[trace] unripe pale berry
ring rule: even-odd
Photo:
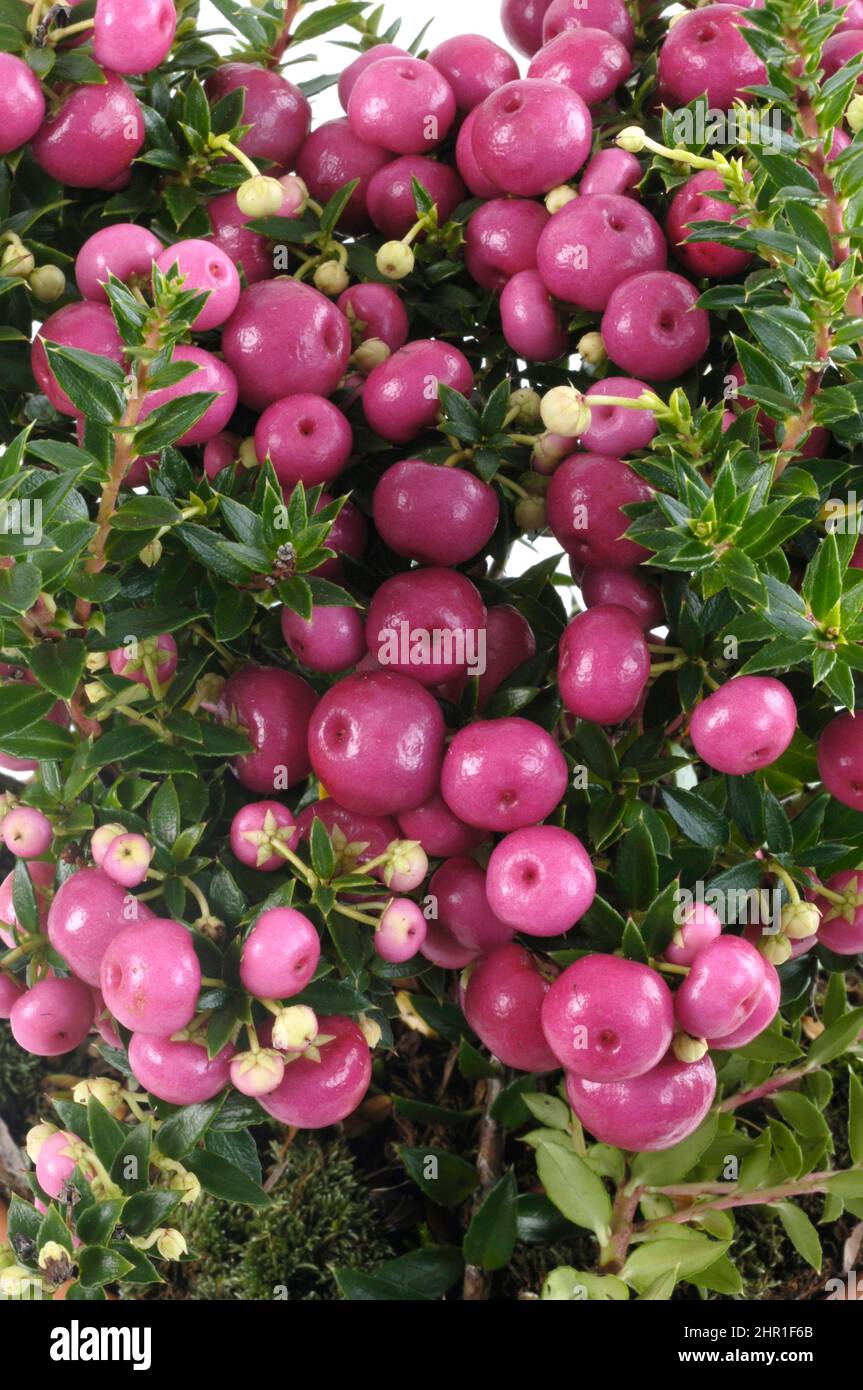
[[[393,240],[385,243],[379,250],[376,259],[377,268],[381,274],[392,280],[401,280],[412,273],[415,263],[415,256],[410,246],[400,241]]]
[[[576,349],[584,362],[591,366],[600,367],[604,365],[607,360],[607,353],[601,336],[596,330],[585,334],[579,339]]]
[[[315,287],[323,293],[331,297],[337,297],[347,289],[350,283],[350,276],[346,268],[336,260],[328,260],[319,265],[314,273],[313,279]]]
[[[426,919],[418,905],[410,899],[396,898],[385,908],[375,932],[374,942],[376,951],[384,960],[394,963],[400,963],[412,959],[424,941],[427,929]]]
[[[382,363],[386,361],[391,354],[391,349],[381,338],[370,338],[361,343],[355,350],[352,356],[353,364],[366,374]]]
[[[590,410],[585,404],[583,394],[574,387],[560,386],[553,388],[544,395],[541,404],[541,417],[546,429],[552,433],[569,438],[578,437],[590,425]]]
[[[58,1127],[50,1123],[44,1122],[34,1126],[28,1131],[25,1141],[25,1148],[30,1161],[35,1165],[44,1144],[51,1136],[58,1133]]]
[[[2,822],[2,837],[7,849],[18,858],[26,859],[37,858],[46,852],[53,840],[53,828],[47,816],[36,808],[25,806],[19,806],[6,814]]]
[[[792,940],[804,940],[816,934],[819,930],[821,919],[821,912],[814,903],[800,901],[783,904],[781,914],[781,930]]]
[[[408,841],[397,841],[389,846],[390,860],[383,868],[381,877],[386,886],[397,893],[404,894],[415,890],[424,880],[428,872],[428,857],[421,844]]]
[[[127,833],[126,828],[118,823],[108,823],[99,827],[92,834],[90,844],[91,855],[96,865],[100,868],[108,848],[114,839]]]
[[[36,268],[28,278],[28,284],[35,298],[43,303],[53,303],[64,296],[66,288],[66,278],[61,269],[54,265],[48,264]]]
[[[258,219],[278,215],[284,199],[284,190],[277,179],[266,176],[258,176],[250,179],[239,187],[236,196],[237,207],[245,215],[253,219]]]
[[[145,836],[135,833],[125,833],[112,839],[105,852],[101,862],[102,871],[115,882],[126,888],[136,887],[145,881],[154,852],[153,848]]]
[[[250,804],[237,811],[232,821],[230,832],[231,849],[239,861],[262,872],[273,872],[284,867],[287,857],[279,852],[279,847],[294,851],[299,843],[300,833],[293,814],[279,802],[263,801]]]
[[[305,1005],[293,1005],[280,1010],[274,1018],[271,1031],[272,1045],[281,1051],[292,1053],[300,1053],[306,1051],[320,1031],[317,1017],[312,1009]]]
[[[28,278],[35,270],[36,263],[33,254],[20,243],[13,243],[5,247],[0,260],[0,267],[6,276],[17,276],[23,279]]]
[[[260,1050],[236,1055],[230,1062],[230,1079],[235,1088],[243,1095],[254,1097],[265,1095],[276,1089],[283,1079],[285,1068],[284,1058],[276,1051],[271,1049]]]

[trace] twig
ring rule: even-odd
[[[503,1078],[495,1076],[487,1079],[482,1121],[480,1125],[479,1142],[476,1165],[480,1183],[473,1205],[473,1212],[478,1211],[485,1197],[500,1177],[503,1157],[504,1139],[503,1130],[492,1114],[492,1110],[503,1089]],[[466,1265],[463,1287],[463,1299],[469,1301],[487,1300],[489,1296],[489,1277],[486,1271],[475,1265]]]

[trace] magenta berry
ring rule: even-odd
[[[754,1011],[763,988],[767,962],[752,944],[741,937],[722,935],[702,948],[696,955],[689,972],[675,995],[675,1016],[680,1027],[692,1036],[709,1040],[720,1039],[740,1028]]]
[[[429,884],[429,894],[437,903],[437,923],[460,944],[474,952],[481,953],[508,941],[513,937],[513,928],[496,917],[489,904],[486,892],[486,873],[475,860],[465,855],[458,855],[445,860],[432,877]]]
[[[568,1074],[566,1081],[567,1098],[580,1122],[598,1141],[629,1150],[650,1152],[673,1147],[693,1133],[707,1116],[716,1093],[716,1077],[713,1063],[707,1054],[694,1063],[680,1062],[670,1051],[656,1067],[637,1077],[606,1083],[594,1082]]]
[[[352,430],[343,413],[323,396],[306,393],[300,393],[272,403],[261,415],[255,431],[255,445],[259,461],[270,459],[281,484],[290,488],[300,481],[308,488],[333,481],[346,465],[353,446]]]
[[[360,610],[351,606],[320,606],[314,608],[311,619],[307,619],[284,607],[281,614],[282,633],[291,651],[298,661],[313,671],[333,673],[355,666],[365,656],[367,649],[363,618]]]
[[[0,972],[0,1018],[5,1019],[9,1018],[13,1006],[24,993],[24,985],[9,975]]]
[[[84,350],[120,364],[123,359],[123,345],[118,334],[112,313],[107,304],[94,304],[86,302],[65,305],[45,321],[33,341],[31,352],[31,366],[39,388],[57,410],[65,414],[76,415],[76,408],[57,382],[50,367],[43,340],[63,346]]]
[[[452,566],[462,564],[480,551],[492,537],[499,519],[499,499],[494,489],[467,470],[441,467],[418,460],[409,459],[395,464],[382,474],[374,490],[373,505],[375,525],[384,542],[398,554],[430,566]]]
[[[359,180],[340,220],[340,226],[348,231],[366,230],[370,220],[369,197],[374,176],[390,163],[391,155],[379,146],[359,137],[352,129],[347,119],[338,119],[320,124],[306,139],[297,159],[297,173],[306,185],[312,198],[324,204],[348,183]]]
[[[9,1016],[11,1031],[16,1042],[27,1052],[41,1056],[57,1056],[76,1049],[88,1034],[93,1021],[94,1008],[91,993],[85,984],[74,978],[58,978],[50,977],[40,981],[27,991],[13,1004]]]
[[[828,878],[825,886],[834,894],[839,893],[845,900],[843,905],[816,895],[816,903],[822,914],[817,939],[830,950],[842,955],[854,955],[863,949],[863,875],[856,870],[844,870]]]
[[[532,954],[514,943],[505,943],[487,952],[471,970],[464,993],[463,1008],[468,1023],[483,1043],[503,1064],[523,1071],[540,1072],[555,1070],[558,1064],[544,1037],[541,1025],[541,1008],[550,986],[550,980],[542,972]]]
[[[320,699],[309,726],[309,752],[314,771],[332,797],[349,810],[370,815],[392,815],[421,806],[437,788],[444,746],[444,720],[438,703],[415,679],[394,672],[372,672],[345,677]]]
[[[230,836],[231,850],[241,863],[264,872],[272,872],[284,867],[287,858],[279,852],[279,846],[294,851],[300,841],[300,831],[292,813],[278,801],[262,801],[247,805],[236,812],[231,823]]]
[[[430,686],[438,685],[481,665],[486,613],[480,594],[471,581],[456,571],[440,567],[428,567],[392,576],[379,586],[369,605],[366,630],[369,649],[380,665]]]
[[[642,381],[627,377],[610,376],[591,385],[585,395],[590,411],[590,424],[580,437],[581,446],[590,453],[619,457],[647,448],[658,430],[653,411],[646,409],[630,409],[626,407],[602,404],[603,396],[613,396],[636,400],[650,388]]]
[[[407,443],[423,430],[434,425],[440,412],[438,388],[443,383],[467,397],[473,388],[473,372],[467,359],[459,349],[436,340],[413,340],[368,374],[363,393],[363,407],[369,426],[390,442],[396,444]]]
[[[649,367],[649,380],[664,381],[681,375],[700,360],[709,346],[710,330],[709,317],[706,311],[696,307],[698,292],[691,282],[672,272],[658,270],[635,275],[618,285],[609,298],[602,321],[601,332],[610,358],[627,372],[634,373]]]
[[[642,579],[637,572],[587,568],[581,577],[580,584],[583,599],[588,608],[604,605],[612,605],[629,609],[638,619],[644,631],[649,631],[662,623],[665,618],[663,604],[659,591]]]
[[[223,329],[222,348],[227,363],[237,378],[241,400],[252,409],[261,410],[279,399],[304,392],[331,395],[347,368],[350,351],[350,328],[343,314],[327,298],[312,287],[289,279],[279,279],[253,285],[241,293],[239,304]]]
[[[551,0],[543,21],[543,44],[547,45],[559,35],[571,30],[589,26],[612,34],[631,50],[634,44],[634,27],[624,0]]]
[[[685,914],[682,921],[677,925],[673,937],[663,953],[664,959],[674,964],[688,966],[692,964],[697,954],[705,947],[720,936],[722,932],[722,924],[714,909],[702,902],[696,902]]]
[[[242,88],[245,94],[242,122],[252,128],[239,141],[239,148],[253,160],[265,160],[284,168],[291,167],[309,131],[312,116],[308,100],[296,86],[279,73],[251,63],[231,62],[220,67],[207,79],[206,90],[212,102],[216,102],[231,92]]]
[[[130,87],[115,72],[105,71],[105,83],[73,85],[54,114],[49,115],[31,141],[33,155],[46,174],[62,183],[78,188],[102,188],[128,171],[144,143],[145,131],[141,108]]]
[[[767,82],[765,65],[748,44],[740,31],[745,14],[734,6],[722,4],[709,4],[683,15],[667,34],[659,53],[658,76],[660,90],[669,105],[685,105],[700,96],[707,95],[709,107],[725,110],[733,107],[735,101],[750,101],[745,88]]]
[[[579,190],[581,195],[606,194],[637,196],[636,188],[643,176],[643,170],[636,156],[629,152],[614,147],[597,151],[587,163],[580,179]]]
[[[104,873],[113,881],[126,888],[134,888],[145,881],[153,854],[153,848],[145,836],[135,833],[125,833],[113,838],[105,851],[101,864]]]
[[[141,0],[132,7],[123,0],[97,0],[93,38],[94,57],[98,63],[117,73],[134,74],[146,73],[161,65],[170,51],[176,31],[177,19],[174,0]]]
[[[525,663],[536,655],[536,638],[528,621],[516,608],[508,604],[498,604],[489,608],[487,614],[486,641],[486,669],[479,677],[479,709],[483,709],[496,690]]]
[[[573,618],[560,640],[558,678],[561,696],[567,708],[579,717],[603,724],[616,724],[629,717],[637,708],[650,674],[650,657],[640,620],[630,609],[611,604],[600,604]]]
[[[426,924],[427,930],[426,937],[420,949],[420,954],[443,970],[462,970],[476,959],[479,953],[471,948],[464,946],[434,918],[430,918]]]
[[[398,294],[390,286],[373,283],[359,283],[351,286],[338,297],[337,307],[348,319],[355,341],[362,342],[372,338],[379,339],[393,352],[404,345],[408,338],[409,324],[407,313]]]
[[[0,155],[5,155],[31,140],[39,130],[44,120],[46,107],[42,88],[36,75],[26,62],[11,53],[0,53],[0,125],[2,129],[0,136]]]
[[[147,904],[140,902],[98,868],[83,868],[64,881],[52,901],[47,920],[47,931],[51,944],[80,979],[91,985],[99,985],[101,963],[106,950],[115,936],[130,925],[154,916]]]
[[[338,80],[338,95],[342,108],[346,111],[352,90],[358,79],[367,68],[385,58],[407,58],[411,56],[406,50],[396,45],[384,42],[375,44],[369,49],[362,53],[344,68]]]
[[[503,198],[503,190],[484,174],[480,167],[473,149],[473,131],[479,111],[478,107],[468,113],[461,125],[457,136],[455,154],[456,166],[460,175],[469,191],[474,197],[488,199]]]
[[[53,838],[53,828],[49,819],[44,813],[33,807],[20,805],[4,815],[2,822],[2,837],[7,849],[18,858],[23,859],[37,858],[44,854],[50,846]]]
[[[303,1129],[316,1129],[340,1122],[359,1106],[371,1082],[371,1058],[368,1045],[359,1026],[352,1020],[339,1015],[319,1018],[320,1042],[286,1067],[283,1081],[276,1090],[263,1097],[261,1103],[264,1109],[283,1124]]]
[[[234,769],[241,784],[249,790],[264,793],[289,788],[308,775],[309,763],[306,742],[310,719],[317,702],[317,694],[307,682],[293,673],[279,669],[249,666],[230,677],[223,691],[221,707],[225,718],[246,732],[254,748],[253,752],[242,755],[235,760]]]
[[[430,63],[414,58],[389,57],[370,65],[355,79],[346,110],[351,128],[358,138],[398,154],[427,153],[444,139],[453,123],[456,112],[455,94],[447,81]]]
[[[494,198],[474,212],[468,221],[465,236],[465,262],[470,275],[485,289],[502,289],[513,276],[524,270],[535,269],[539,240],[550,219],[545,207],[540,203],[525,199]]]
[[[445,756],[441,778],[441,791],[451,810],[462,820],[483,829],[505,832],[535,824],[550,815],[564,795],[568,782],[568,767],[557,743],[543,728],[527,719],[512,717],[469,724],[455,735]]]
[[[567,352],[569,341],[568,332],[541,276],[537,270],[526,270],[517,274],[506,284],[501,295],[500,310],[504,335],[509,346],[516,354],[528,361],[553,361]]]
[[[449,165],[420,155],[407,155],[384,164],[370,180],[368,191],[368,209],[374,225],[388,238],[399,239],[407,233],[417,220],[418,216],[413,187],[414,178],[422,186],[436,206],[439,225],[443,226],[456,208],[468,195],[460,177]]]
[[[501,86],[519,77],[518,67],[512,56],[486,36],[475,34],[462,34],[449,39],[436,46],[428,55],[428,61],[445,77],[453,91],[458,108],[463,111],[468,111],[479,105],[484,99]]]
[[[101,963],[100,986],[105,1003],[111,1014],[124,1026],[135,1032],[158,1036],[168,1036],[186,1027],[193,1019],[201,984],[201,971],[190,934],[186,928],[169,919],[154,918],[123,928],[108,945]]]
[[[37,1181],[45,1194],[51,1198],[60,1199],[68,1182],[78,1163],[76,1148],[81,1142],[76,1136],[68,1131],[58,1130],[46,1138],[42,1144],[37,1157],[35,1167]]]
[[[190,1041],[175,1041],[170,1038],[134,1033],[128,1051],[130,1065],[134,1075],[143,1088],[159,1099],[174,1105],[201,1104],[213,1098],[226,1088],[230,1078],[230,1062],[235,1053],[234,1045],[229,1043],[212,1059],[208,1057],[206,1045]]]
[[[128,284],[133,278],[149,282],[153,262],[163,253],[162,243],[148,230],[136,224],[120,223],[99,230],[86,241],[78,254],[75,264],[75,275],[79,290],[85,299],[107,304],[107,297],[104,286],[110,275]]]
[[[173,349],[173,361],[191,363],[197,369],[173,385],[155,390],[147,395],[142,405],[140,416],[142,422],[156,409],[174,400],[196,393],[214,393],[216,398],[200,419],[176,441],[179,447],[205,443],[224,430],[234,412],[237,403],[238,389],[236,378],[228,366],[210,352],[193,345],[180,344]]]
[[[54,881],[55,869],[54,864],[41,861],[28,861],[26,865],[28,874],[33,884],[39,913],[40,930],[44,930],[47,919],[48,902]],[[14,871],[11,871],[0,884],[0,940],[11,949],[15,944],[14,934],[12,930],[4,930],[4,926],[14,929],[18,926],[13,897]]]
[[[590,113],[582,98],[569,88],[552,81],[531,78],[513,81],[498,89],[479,106],[472,133],[473,151],[481,171],[503,191],[522,197],[533,197],[569,180],[584,164],[590,151],[592,128]]]
[[[207,293],[208,298],[193,322],[194,330],[201,332],[218,327],[228,319],[236,307],[240,293],[240,280],[236,268],[224,251],[206,241],[189,238],[163,250],[155,263],[164,275],[179,275],[184,281],[184,292]]]
[[[690,735],[699,757],[716,770],[734,775],[744,775],[770,765],[786,751],[796,731],[797,713],[795,702],[786,687],[773,677],[743,676],[734,678],[710,695],[697,706],[690,721]]]
[[[454,814],[439,793],[435,792],[423,805],[399,815],[398,820],[399,829],[406,839],[419,841],[428,856],[444,858],[467,854],[486,839],[486,832],[463,822]]]
[[[171,634],[161,634],[155,638],[135,639],[126,646],[114,649],[109,653],[110,667],[113,673],[137,683],[148,685],[152,688],[153,683],[152,672],[160,686],[165,685],[174,675],[179,660],[176,641]]]
[[[204,447],[203,455],[204,471],[205,475],[210,482],[214,482],[221,471],[232,466],[238,457],[241,442],[238,437],[229,433],[223,432],[209,440]]]
[[[528,70],[528,77],[550,80],[563,84],[578,94],[588,106],[608,100],[631,73],[632,65],[628,49],[618,38],[604,30],[578,27],[564,31],[545,45],[536,55]]]
[[[771,963],[765,960],[765,976],[757,1003],[749,1017],[736,1029],[720,1038],[710,1040],[711,1048],[717,1051],[732,1051],[744,1046],[760,1035],[772,1022],[778,1012],[781,995],[781,982],[777,971]]]
[[[387,851],[390,844],[399,837],[399,824],[389,816],[366,815],[348,810],[328,797],[305,807],[297,820],[302,840],[308,841],[313,820],[319,819],[330,835],[335,852],[338,872],[344,874],[363,871],[363,866],[368,860],[377,859]],[[382,877],[383,866],[379,866],[371,871],[375,877]]]
[[[240,966],[240,977],[245,989],[255,997],[285,999],[300,993],[310,981],[317,967],[320,954],[320,940],[314,927],[306,916],[292,908],[274,908],[262,913],[244,944]]]
[[[212,242],[229,257],[243,274],[247,285],[254,284],[273,275],[273,254],[266,238],[250,230],[247,224],[253,219],[238,208],[236,192],[228,192],[211,199],[206,206],[212,229]],[[291,215],[282,211],[280,215]]]
[[[542,45],[543,20],[552,0],[503,0],[501,11],[501,21],[508,41],[518,52],[531,57]]]
[[[687,242],[688,234],[697,228],[699,222],[707,220],[733,223],[739,217],[733,204],[710,196],[712,192],[725,188],[723,176],[710,170],[701,170],[676,191],[669,207],[666,223],[668,238],[679,261],[695,276],[716,279],[738,276],[746,270],[752,259],[751,254],[716,242]]]
[[[613,569],[632,569],[648,558],[648,552],[640,545],[623,537],[631,522],[621,508],[626,505],[648,501],[652,495],[651,487],[621,460],[594,454],[580,454],[568,458],[555,472],[547,495],[549,524],[555,537],[578,564]]]
[[[413,900],[405,898],[395,898],[383,912],[374,937],[375,950],[383,960],[393,963],[401,963],[411,960],[425,941],[427,926],[422,910]]]
[[[671,1044],[674,1028],[674,1010],[671,992],[661,976],[646,965],[611,955],[599,953],[583,957],[565,969],[552,985],[542,1006],[542,1025],[546,1039],[561,1064],[569,1072],[592,1081],[609,1082],[642,1075],[660,1062]]]
[[[847,710],[832,720],[823,731],[819,740],[817,754],[819,775],[827,791],[845,805],[857,810],[863,809],[863,721]]]
[[[518,830],[508,835],[497,845],[490,858],[487,873],[487,894],[490,906],[498,917],[516,930],[535,936],[554,936],[568,931],[584,914],[592,903],[596,889],[595,873],[588,854],[576,836],[558,826],[538,826]]]

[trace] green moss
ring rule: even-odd
[[[29,1125],[38,1118],[38,1101],[43,1077],[48,1069],[45,1060],[24,1052],[14,1040],[7,1022],[3,1020],[0,1024],[0,1111],[14,1139],[20,1143]]]

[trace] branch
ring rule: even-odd
[[[487,1079],[483,1117],[480,1125],[479,1144],[476,1162],[480,1185],[473,1204],[473,1213],[479,1210],[485,1197],[494,1186],[501,1174],[504,1143],[503,1131],[491,1112],[503,1089],[503,1078],[497,1076]],[[469,1301],[487,1300],[489,1295],[489,1279],[487,1271],[473,1265],[467,1265],[465,1271],[463,1289],[463,1299]]]

